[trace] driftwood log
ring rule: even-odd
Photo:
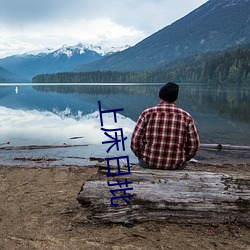
[[[62,145],[35,145],[19,146],[8,146],[0,147],[0,150],[26,150],[43,149],[58,148],[62,148],[77,147],[88,146],[87,144],[73,145],[68,144],[64,144]]]
[[[228,174],[215,172],[187,170],[177,171],[153,170],[143,170],[137,167],[131,167],[131,174],[115,177],[107,177],[107,169],[101,165],[96,173],[87,181],[83,184],[80,191],[77,196],[77,199],[82,206],[85,216],[84,221],[92,223],[96,223],[100,222],[107,223],[141,222],[150,221],[154,221],[180,223],[228,223],[235,222],[243,224],[250,225],[250,176],[233,172]],[[107,185],[107,181],[112,182],[112,178],[121,182],[126,178],[132,182],[131,186],[133,189],[126,194],[134,194],[134,197],[126,199],[131,203],[129,205],[122,199],[116,201],[120,206],[112,206],[110,200],[113,196],[110,191],[111,187]]]
[[[237,145],[223,144],[200,144],[200,148],[208,149],[225,150],[239,150],[243,151],[247,150],[250,151],[250,146],[241,146]]]

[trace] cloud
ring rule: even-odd
[[[3,57],[9,54],[22,54],[33,50],[42,49],[46,47],[59,48],[64,44],[73,45],[82,42],[92,44],[98,44],[106,46],[122,46],[126,44],[132,45],[145,37],[145,33],[142,32],[130,27],[126,27],[112,22],[108,19],[95,19],[91,20],[80,19],[69,22],[63,20],[59,23],[55,22],[50,24],[48,20],[43,23],[28,24],[21,29],[17,28],[13,28],[11,32],[0,24],[0,30],[2,31],[0,34],[0,48],[6,48],[1,50],[0,51],[0,57]]]
[[[42,47],[57,47],[66,44],[74,44],[80,42],[84,42],[98,44],[104,43],[113,46],[118,46],[128,44],[132,45],[162,28],[170,24],[185,15],[205,2],[206,0],[188,0],[171,1],[161,0],[157,1],[151,0],[140,0],[136,1],[128,0],[119,1],[115,0],[84,0],[17,0],[0,0],[0,50],[2,55],[11,52],[8,48],[3,45],[11,43],[10,47],[23,48],[20,52]]]
[[[205,0],[181,0],[177,2],[161,0],[157,1],[151,0],[137,0],[136,2],[132,0],[122,0],[124,1],[108,0],[105,1],[99,0],[84,1],[80,0],[66,0],[62,1],[58,0],[0,0],[0,20],[5,23],[19,27],[25,25],[44,22],[46,23],[57,22],[62,20],[70,22],[75,20],[84,19],[87,21],[95,19],[108,19],[113,22],[123,26],[133,27],[140,30],[147,30],[150,32],[155,32],[155,26],[162,28],[172,22],[184,15],[205,2]]]
[[[42,1],[38,0],[21,0],[17,1],[13,0],[0,0],[0,20],[10,25],[19,27],[27,24],[32,23],[40,22],[46,20],[52,20],[56,18],[62,14],[67,8],[66,4],[62,9],[61,6],[63,6],[62,1],[56,0],[49,1],[47,0]],[[66,0],[65,3],[69,3]]]
[[[106,152],[112,144],[102,144],[102,142],[110,140],[101,129],[99,111],[83,116],[80,111],[74,117],[71,113],[69,108],[63,111],[54,113],[49,111],[27,110],[17,110],[0,106],[0,122],[1,126],[0,135],[0,143],[3,146],[16,146],[39,145],[62,145],[65,143],[69,145],[89,145],[85,147],[77,147],[60,149],[13,151],[7,152],[0,152],[0,158],[1,164],[8,165],[15,165],[12,159],[16,157],[36,158],[55,158],[59,160],[54,163],[50,163],[50,165],[61,165],[65,164],[76,165],[83,165],[89,163],[88,161],[84,162],[82,158],[88,159],[90,156],[101,157],[121,156],[121,153],[130,156],[130,162],[136,162],[136,159],[130,149],[130,139],[134,128],[135,122],[125,116],[118,114],[117,119],[117,123],[114,123],[114,118],[112,114],[103,114],[103,118],[105,122],[105,128],[123,128],[124,137],[128,137],[125,141],[125,146],[126,152],[116,150],[116,146],[112,148],[109,153]],[[109,132],[112,137],[114,133]],[[78,139],[69,139],[74,137]],[[74,157],[72,159],[66,156]],[[19,166],[22,162],[18,162]],[[27,165],[27,161],[23,163]],[[119,146],[121,149],[121,142]],[[5,143],[10,142],[10,144]]]

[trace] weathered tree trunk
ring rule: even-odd
[[[83,208],[86,216],[85,220],[89,222],[106,222],[121,223],[125,221],[132,221],[136,222],[153,221],[184,223],[218,223],[235,222],[250,225],[250,180],[249,176],[245,176],[234,173],[226,174],[201,171],[196,171],[184,170],[180,171],[142,170],[135,171],[131,170],[131,174],[120,176],[114,180],[119,179],[121,183],[126,178],[133,183],[129,186],[134,188],[126,194],[134,194],[134,197],[126,199],[131,203],[127,204],[122,198],[115,201],[120,206],[112,206],[110,200],[113,196],[110,191],[113,187],[108,186],[107,181],[112,182],[112,177],[107,178],[105,174],[100,169],[95,175],[83,185],[77,197]]]
[[[24,150],[41,149],[58,148],[62,148],[77,147],[88,146],[87,144],[73,145],[68,144],[64,144],[62,145],[35,145],[19,146],[10,146],[0,147],[0,150]]]
[[[200,144],[200,148],[210,149],[223,150],[242,150],[240,151],[248,150],[248,151],[250,150],[250,146],[242,146],[226,144]]]

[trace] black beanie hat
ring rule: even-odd
[[[163,100],[168,102],[172,102],[176,101],[178,97],[178,93],[179,87],[176,83],[170,82],[168,82],[168,83],[161,87],[160,91],[159,92],[159,97]]]

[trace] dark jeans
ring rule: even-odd
[[[139,164],[142,168],[149,169],[157,169],[150,166],[141,159],[137,159],[139,160]],[[173,169],[167,169],[170,170],[182,170],[186,168],[188,164],[186,161],[182,166],[178,166],[177,168]]]

